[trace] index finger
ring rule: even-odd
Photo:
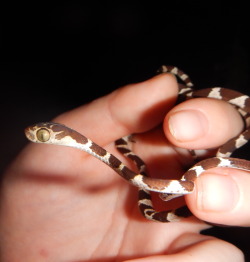
[[[142,132],[151,129],[162,121],[165,115],[174,104],[178,95],[178,86],[175,77],[170,74],[161,74],[144,82],[135,84],[131,84],[117,90],[110,94],[93,101],[93,102],[70,111],[63,114],[54,119],[54,121],[62,123],[80,132],[101,144],[105,144],[131,133]]]

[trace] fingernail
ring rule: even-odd
[[[207,119],[203,113],[197,110],[182,110],[184,111],[179,111],[170,116],[169,121],[169,128],[171,133],[175,138],[176,140],[181,141],[192,141],[197,139],[205,135],[208,129],[208,123]]]
[[[234,208],[238,202],[239,198],[239,190],[237,185],[233,179],[229,176],[214,174],[207,174],[205,175],[201,175],[196,181],[196,190],[195,188],[197,199],[197,208],[202,211],[219,212],[228,212],[234,209]]]

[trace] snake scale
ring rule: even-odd
[[[72,129],[61,124],[50,122],[39,123],[28,127],[25,130],[26,137],[32,142],[67,146],[82,150],[97,158],[106,164],[127,181],[139,188],[139,198],[138,203],[141,213],[149,220],[164,222],[179,221],[182,217],[186,217],[192,215],[186,207],[182,207],[175,210],[159,211],[155,211],[150,194],[151,191],[158,192],[163,200],[167,201],[186,194],[192,193],[194,189],[194,181],[206,170],[216,167],[226,167],[250,171],[250,162],[246,160],[234,158],[230,158],[230,155],[237,149],[247,143],[250,138],[250,98],[246,95],[226,88],[216,87],[199,90],[193,90],[193,85],[188,75],[183,72],[176,67],[172,66],[162,66],[158,73],[171,73],[178,77],[184,84],[179,84],[179,97],[186,99],[201,97],[207,97],[226,101],[235,107],[243,118],[245,125],[244,131],[236,137],[227,142],[218,149],[215,157],[203,160],[197,163],[187,171],[185,173],[180,180],[172,180],[160,179],[148,177],[145,171],[147,167],[140,157],[133,153],[129,146],[129,136],[120,139],[114,142],[119,151],[134,162],[138,169],[138,173],[131,170],[116,157],[83,135]]]

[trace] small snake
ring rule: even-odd
[[[174,198],[187,194],[192,193],[194,189],[194,182],[201,173],[211,168],[218,167],[225,167],[250,171],[250,162],[246,160],[229,157],[233,151],[247,143],[250,138],[249,125],[250,103],[250,98],[247,96],[235,91],[218,87],[211,88],[194,91],[192,88],[193,85],[188,76],[176,67],[170,66],[161,66],[160,73],[170,72],[180,78],[185,84],[179,86],[179,95],[186,99],[198,97],[205,97],[218,99],[226,101],[234,106],[241,115],[245,123],[245,129],[241,134],[227,142],[218,149],[215,157],[203,160],[197,163],[186,172],[180,180],[174,180],[160,179],[148,177],[145,171],[146,166],[142,159],[133,153],[129,147],[129,136],[120,139],[115,142],[117,149],[123,154],[135,163],[139,171],[138,173],[131,170],[116,157],[83,135],[72,129],[61,124],[50,122],[39,123],[28,127],[25,130],[26,137],[32,142],[59,145],[80,149],[97,158],[106,164],[127,181],[139,188],[139,199],[138,203],[140,211],[147,219],[156,221],[165,222],[177,221],[184,217],[190,216],[191,214],[187,207],[182,207],[175,210],[161,211],[154,211],[153,204],[151,198],[150,191],[158,192],[163,200],[168,201]]]

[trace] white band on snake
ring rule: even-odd
[[[123,154],[135,163],[139,171],[136,173],[130,169],[117,158],[95,143],[83,135],[61,124],[49,122],[35,124],[26,128],[25,133],[28,139],[33,142],[67,146],[79,149],[84,151],[99,159],[110,167],[124,179],[139,188],[139,200],[138,202],[140,210],[147,219],[163,222],[179,221],[180,218],[192,215],[186,207],[179,208],[175,210],[161,211],[154,211],[153,204],[151,198],[150,191],[158,192],[163,200],[167,201],[180,196],[193,192],[195,179],[204,171],[214,167],[226,167],[250,171],[250,162],[246,160],[234,158],[230,158],[232,152],[247,143],[250,138],[249,116],[250,112],[250,98],[247,96],[235,91],[218,87],[211,88],[194,91],[192,88],[193,85],[188,76],[181,71],[177,67],[169,66],[162,66],[159,72],[162,73],[169,72],[179,77],[185,84],[179,85],[179,96],[188,99],[198,97],[206,97],[218,99],[226,101],[234,106],[241,115],[245,122],[245,129],[241,134],[227,142],[218,149],[215,157],[203,160],[199,162],[192,167],[184,174],[180,180],[173,180],[159,179],[148,177],[145,171],[145,164],[141,158],[133,153],[128,145],[128,137],[121,138],[115,142],[117,149]]]

